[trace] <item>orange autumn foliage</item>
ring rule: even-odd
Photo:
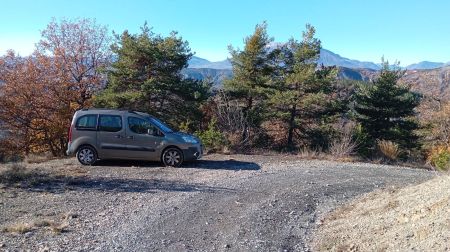
[[[62,155],[67,145],[67,131],[71,118],[75,110],[90,106],[92,95],[103,86],[104,77],[100,70],[107,66],[109,57],[108,41],[105,28],[97,26],[93,21],[84,19],[73,21],[63,20],[58,24],[54,19],[42,33],[42,38],[33,54],[27,57],[20,57],[10,51],[4,56],[0,58],[0,123],[9,133],[7,138],[2,140],[2,147],[12,149],[16,155],[40,152],[50,152],[54,155]]]

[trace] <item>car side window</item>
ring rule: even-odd
[[[117,132],[121,130],[122,128],[122,117],[117,115],[100,115],[99,118],[99,129],[100,131],[113,132]]]
[[[151,124],[151,123],[146,120],[140,118],[134,117],[128,117],[128,123],[129,129],[133,132],[137,134],[147,134],[149,129],[152,131],[156,128]]]
[[[97,122],[97,116],[96,114],[92,114],[90,115],[86,115],[79,117],[75,125],[76,129],[79,130],[96,130]]]

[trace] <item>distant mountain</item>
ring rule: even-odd
[[[189,61],[188,63],[190,68],[198,68],[205,65],[210,64],[211,62],[205,59],[199,57],[193,56]]]
[[[433,69],[443,67],[445,64],[446,63],[436,62],[423,61],[415,64],[412,64],[407,66],[406,69],[410,70],[425,69]]]
[[[407,70],[404,75],[399,81],[399,82],[410,86],[412,91],[418,92],[427,96],[431,96],[446,101],[450,101],[450,66],[433,69]],[[379,73],[379,71],[368,69],[355,69],[339,68],[338,77],[342,79],[369,81],[376,79]]]
[[[342,67],[351,68],[362,68],[378,70],[381,69],[379,65],[372,62],[367,62],[349,59],[341,56],[337,54],[325,49],[321,49],[319,61],[319,64],[322,64],[326,66],[332,66],[334,65]]]
[[[343,67],[338,67],[338,74],[337,74],[339,79],[355,80],[360,81],[365,81],[367,82],[373,80],[373,79],[376,75],[378,71],[377,70],[369,69],[361,69],[363,68],[355,69]]]
[[[337,54],[325,49],[321,49],[319,64],[323,64],[326,66],[330,66],[334,65],[349,68],[361,68],[372,69],[376,70],[380,69],[380,66],[372,62],[366,62],[355,60],[349,59],[341,56]],[[195,56],[193,56],[189,63],[189,68],[196,68],[225,69],[232,69],[231,62],[227,59],[222,61],[212,62],[202,58]]]
[[[423,61],[406,67],[407,71],[400,81],[411,86],[412,90],[419,92],[426,95],[432,95],[441,99],[450,101],[450,67],[449,63],[445,64],[444,63]],[[341,56],[326,49],[322,49],[320,55],[319,63],[328,66],[336,65],[339,69],[338,74],[338,78],[362,81],[371,81],[375,79],[379,73],[380,65],[370,62],[365,62],[346,58]],[[183,70],[183,74],[187,77],[197,79],[201,79],[210,78],[214,83],[214,87],[220,87],[225,79],[232,77],[232,69],[230,61],[226,60],[217,62],[213,62],[197,57],[193,57],[189,62],[189,68]]]
[[[188,68],[182,70],[182,73],[185,77],[194,79],[201,80],[209,78],[214,84],[215,88],[221,86],[224,80],[232,77],[232,70],[230,69],[222,69],[202,68]]]
[[[219,69],[232,69],[232,67],[230,61],[227,59],[222,61],[212,62],[205,59],[199,57],[193,56],[189,62],[188,61],[189,67],[187,68],[200,68]]]

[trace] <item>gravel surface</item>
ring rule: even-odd
[[[348,250],[357,251],[450,251],[450,245],[450,209],[450,177],[447,175],[438,177],[421,184],[395,190],[379,190],[365,195],[345,206],[337,209],[326,217],[315,236],[315,242],[314,250],[321,251],[344,251]]]
[[[391,166],[311,160],[299,160],[297,156],[209,155],[201,161],[187,164],[182,168],[163,168],[156,163],[105,161],[93,167],[81,167],[75,159],[55,160],[40,164],[27,165],[34,169],[51,172],[40,176],[34,183],[20,186],[0,184],[0,226],[5,229],[20,226],[28,227],[21,233],[4,230],[0,235],[0,250],[63,251],[309,251],[312,235],[324,215],[354,197],[381,188],[401,187],[422,182],[435,176],[433,172]]]

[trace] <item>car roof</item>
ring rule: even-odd
[[[82,109],[77,111],[76,114],[77,115],[96,114],[111,114],[116,115],[120,114],[121,115],[129,113],[145,117],[152,117],[152,116],[146,113],[137,111],[129,110],[110,109],[96,108],[90,108],[88,109]]]

